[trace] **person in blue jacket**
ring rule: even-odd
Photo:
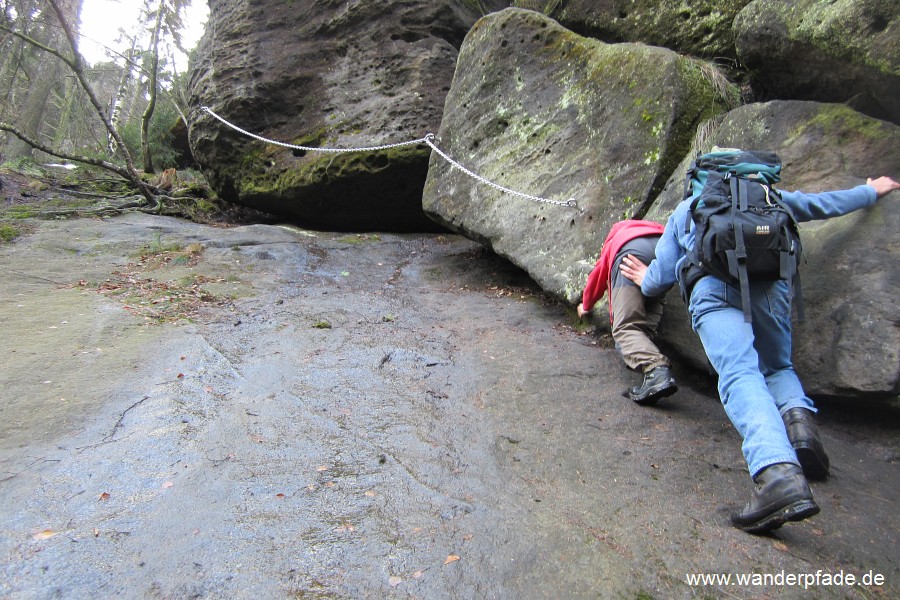
[[[688,294],[692,326],[699,336],[710,363],[718,374],[718,391],[727,415],[743,439],[742,451],[756,486],[747,505],[732,517],[733,526],[749,532],[760,533],[776,529],[788,521],[800,521],[820,512],[806,480],[827,477],[830,465],[811,417],[817,410],[805,392],[792,364],[791,321],[792,290],[786,281],[750,281],[752,322],[746,322],[742,311],[740,289],[709,274],[698,280]],[[656,248],[656,258],[648,266],[633,257],[625,257],[620,267],[623,274],[640,286],[645,297],[659,296],[679,281],[682,266],[695,241],[693,225],[687,233],[684,226],[690,203],[689,199],[680,203],[670,217]],[[880,177],[848,190],[809,194],[782,190],[782,198],[799,222],[831,218],[871,206],[879,198],[900,187],[900,183],[888,177]]]

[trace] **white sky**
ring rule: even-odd
[[[124,49],[115,42],[119,34],[119,29],[128,29],[136,25],[143,0],[84,0],[82,9],[79,47],[82,55],[92,65],[109,59],[100,43],[120,52]],[[190,0],[190,5],[184,14],[183,21],[185,28],[182,34],[184,46],[188,49],[194,48],[202,35],[208,12],[207,0]],[[183,72],[187,66],[187,57],[179,57],[177,64],[178,70]]]

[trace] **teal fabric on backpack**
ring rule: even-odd
[[[689,252],[681,278],[683,296],[687,300],[694,283],[703,275],[711,275],[740,286],[745,320],[750,321],[749,280],[781,280],[793,283],[800,319],[802,314],[798,272],[801,248],[796,220],[788,207],[782,203],[780,194],[773,184],[780,182],[781,162],[775,152],[730,150],[717,151],[699,156],[689,168],[685,183],[685,199],[692,199],[685,225],[686,233],[693,222],[695,229],[695,245]]]
[[[738,176],[756,178],[770,186],[781,181],[781,161],[775,153],[759,151],[746,151],[734,149],[715,151],[701,155],[692,164],[688,171],[687,181],[690,185],[689,193],[685,197],[698,197],[705,186],[709,169],[716,170],[722,173],[731,172]]]

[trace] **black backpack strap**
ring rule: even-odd
[[[691,258],[688,252],[688,257],[682,265],[680,270],[679,285],[681,296],[686,305],[689,305],[691,293],[694,286],[701,278],[707,275]]]
[[[692,180],[697,167],[696,161],[692,161],[687,171],[684,189],[683,200],[687,199],[691,196],[693,191],[692,186]],[[689,233],[692,219],[692,214],[697,204],[697,199],[695,199],[690,206],[685,219],[684,230],[685,234]]]
[[[694,174],[697,166],[697,162],[692,162],[687,175],[684,179],[684,200],[690,198],[694,190],[691,186],[691,181],[694,177]],[[699,194],[693,201],[688,209],[688,211],[684,218],[684,233],[686,234],[691,231],[691,220],[693,219],[694,211],[697,207],[697,203],[701,200]]]
[[[795,265],[791,265],[792,261],[797,261],[797,257],[793,254],[798,250],[791,248],[790,251],[781,251],[781,273],[782,277],[792,289],[792,301],[797,310],[797,321],[802,322],[805,318],[802,295],[802,289],[799,268]]]
[[[737,273],[740,287],[742,307],[745,321],[752,322],[749,283],[746,264],[747,258],[747,250],[742,228],[738,223],[736,218],[738,207],[742,211],[746,211],[748,191],[746,179],[730,175],[730,183],[732,202],[732,224],[735,240],[735,249],[733,255],[728,253],[729,265],[733,273]]]
[[[693,220],[693,216],[696,209],[700,200],[700,195],[691,202],[691,203],[686,214],[684,225],[684,234],[689,234],[691,226]]]
[[[797,240],[798,246],[789,248],[787,252],[782,251],[781,256],[781,274],[783,278],[787,280],[789,287],[793,287],[793,302],[797,309],[797,319],[799,323],[805,320],[805,314],[802,297],[802,287],[800,279],[799,266],[799,253],[802,251]],[[772,187],[770,192],[773,192],[770,197],[774,197],[774,202],[787,213],[792,222],[795,232],[799,231],[799,224],[790,207],[784,203],[779,192]],[[791,261],[796,261],[797,265],[790,265]]]
[[[799,223],[790,207],[786,204],[784,202],[779,191],[774,188],[772,185],[768,190],[767,198],[772,201],[785,211],[792,221],[795,227],[799,227]]]
[[[692,179],[695,173],[697,166],[696,159],[690,163],[690,164],[687,170],[685,178],[685,184],[684,188],[683,199],[689,198],[692,194]]]

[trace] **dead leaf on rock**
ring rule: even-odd
[[[774,545],[774,547],[780,551],[784,552],[788,552],[788,548],[787,545],[782,542],[776,542],[772,545]]]
[[[103,492],[98,496],[98,500],[102,501],[106,501],[110,498],[110,494],[107,492]]]
[[[33,535],[33,540],[42,540],[49,539],[59,534],[51,529],[46,529]]]
[[[448,555],[448,556],[443,564],[446,565],[460,560],[460,556],[450,554],[452,555]]]
[[[403,578],[396,576],[390,576],[388,581],[390,586],[392,587],[396,587],[398,585],[403,582]]]
[[[418,571],[413,572],[412,577],[415,579],[419,579],[423,577],[424,575],[424,571],[420,570],[416,570]]]

